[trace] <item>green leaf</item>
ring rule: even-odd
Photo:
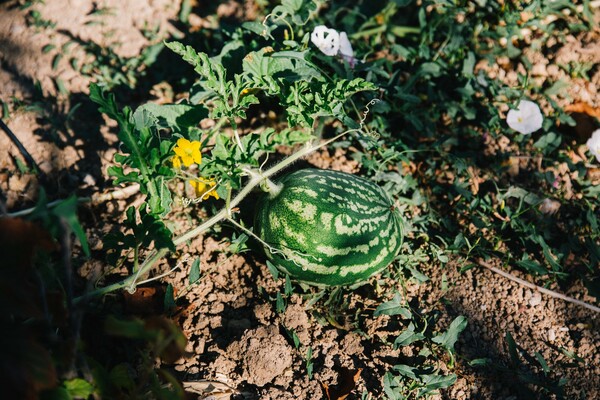
[[[247,21],[242,23],[242,28],[261,36],[265,30],[265,25],[258,21]],[[268,28],[266,33],[270,33],[269,29]],[[268,24],[267,27],[269,26]]]
[[[279,277],[279,271],[268,259],[266,262],[267,267],[275,280],[277,280]]]
[[[291,282],[290,276],[287,273],[285,279],[284,292],[287,297],[293,293],[293,288]]]
[[[310,0],[306,1],[302,0],[282,0],[282,4],[273,8],[272,13],[280,18],[290,17],[294,24],[302,26],[308,21],[310,15],[316,8],[316,3]]]
[[[411,265],[406,265],[406,267],[410,272],[411,275],[417,282],[422,283],[429,281],[429,277],[421,272]]]
[[[168,284],[165,292],[164,303],[164,308],[165,312],[169,313],[175,309],[176,305],[174,297],[174,290],[172,285]]]
[[[109,166],[107,170],[108,175],[115,178],[113,182],[114,186],[124,182],[139,183],[141,182],[140,174],[136,171],[128,172],[130,173],[125,174],[122,167],[114,166]],[[115,155],[115,161],[118,155],[119,154]]]
[[[473,74],[475,63],[476,62],[475,55],[473,52],[469,51],[466,58],[464,59],[463,63],[462,74],[465,76],[472,76]]]
[[[542,355],[537,351],[535,351],[534,354],[535,357],[539,363],[545,375],[547,375],[550,371],[550,369],[548,365]]]
[[[135,383],[131,375],[130,367],[127,363],[122,363],[117,365],[111,369],[109,375],[111,383],[117,387],[128,390],[133,390],[135,387]]]
[[[404,400],[407,398],[401,394],[399,388],[400,385],[397,378],[390,372],[386,372],[383,379],[383,388],[386,395],[389,400]]]
[[[229,247],[229,251],[233,254],[237,254],[243,250],[247,249],[246,241],[247,242],[249,238],[249,236],[244,233],[243,233],[236,237],[234,233],[234,235],[230,243]]]
[[[166,127],[178,132],[187,132],[187,128],[198,125],[200,121],[208,116],[208,111],[203,105],[192,105],[183,103],[177,104],[164,104],[146,103],[136,109],[133,115],[134,120],[138,129],[142,126],[148,126],[148,122],[141,122],[146,120],[142,117],[144,113],[147,113],[155,118]]]
[[[49,44],[44,46],[43,45],[42,52],[43,53],[45,54],[51,51],[56,48],[56,46],[52,44]]]
[[[73,195],[59,204],[51,212],[58,217],[63,219],[71,230],[79,240],[82,247],[82,249],[87,257],[91,255],[85,232],[78,219],[77,214],[77,197]]]
[[[512,186],[505,192],[498,195],[498,200],[502,201],[508,198],[516,198],[524,200],[526,203],[531,205],[540,203],[542,199],[540,197],[521,188]]]
[[[385,302],[379,305],[374,312],[375,317],[382,315],[389,315],[391,316],[396,315],[400,315],[404,318],[410,319],[412,315],[409,309],[408,309],[402,305],[403,303],[402,299],[399,293],[396,293],[393,299],[387,302]]]
[[[74,398],[81,398],[86,399],[94,393],[94,386],[85,380],[80,378],[76,378],[71,380],[65,381],[63,384],[66,389],[70,395]]]
[[[313,351],[311,346],[309,346],[307,350],[306,361],[306,363],[307,375],[309,379],[312,379],[313,369],[313,360],[312,362]]]
[[[277,313],[281,314],[285,312],[286,308],[286,304],[280,292],[277,292],[276,299],[276,309]]]
[[[530,273],[541,275],[547,275],[549,271],[539,263],[533,260],[531,260],[527,254],[524,254],[522,259],[516,262],[516,264],[524,269]]]
[[[180,22],[185,23],[183,24],[188,24],[188,19],[190,14],[192,10],[192,1],[190,0],[183,0],[181,4],[178,17]]]
[[[172,193],[165,178],[161,176],[156,178],[158,185],[158,196],[160,200],[160,205],[162,209],[160,216],[163,217],[167,215],[167,214],[171,212],[172,198]]]
[[[552,152],[557,149],[560,145],[562,141],[562,137],[554,132],[548,132],[548,133],[540,137],[534,144],[535,147],[540,149],[545,153],[543,154],[548,154]]]
[[[432,341],[444,347],[452,352],[455,344],[458,339],[459,334],[466,328],[467,324],[467,319],[463,316],[459,316],[453,320],[449,327],[447,331],[442,334],[435,336]]]
[[[563,269],[556,256],[554,255],[552,250],[545,240],[541,235],[536,234],[532,234],[530,237],[532,241],[538,244],[542,248],[542,252],[546,260],[550,265],[555,273],[560,273]]]
[[[397,371],[400,375],[405,376],[411,379],[417,380],[418,378],[415,372],[417,368],[402,364],[398,364],[393,366],[393,370]]]
[[[207,72],[206,65],[208,62],[208,57],[206,54],[197,52],[190,46],[184,46],[182,43],[175,41],[171,42],[166,42],[165,45],[171,50],[182,57],[184,61],[188,62],[190,64],[194,67],[196,71],[203,75]]]
[[[563,91],[571,85],[568,81],[560,79],[560,80],[556,81],[552,86],[545,90],[544,93],[546,95],[551,96],[563,93],[565,92]]]
[[[200,258],[196,258],[193,263],[190,271],[189,278],[189,283],[190,285],[195,283],[199,280],[201,276],[200,267]]]
[[[512,362],[514,366],[516,366],[520,365],[520,360],[518,355],[517,346],[512,336],[509,331],[506,331],[505,335],[505,339],[508,347],[508,351]]]
[[[132,122],[131,111],[127,106],[121,112],[117,107],[114,96],[111,92],[107,96],[98,85],[92,84],[90,87],[90,99],[99,105],[99,111],[106,114],[111,118],[117,121],[119,125],[119,132],[118,136],[123,144],[122,150],[131,154],[129,161],[132,167],[137,168],[140,172],[142,176],[140,182],[144,182],[148,180],[151,172],[148,166],[146,158],[145,149],[146,143],[141,143],[136,135],[136,128]]]
[[[292,13],[297,12],[301,9],[303,2],[303,0],[282,0],[282,5]]]
[[[417,396],[417,398],[441,389],[449,387],[455,383],[457,378],[456,374],[450,374],[445,376],[441,375],[433,374],[421,376],[421,378],[425,386],[425,387],[420,390]]]
[[[295,349],[299,349],[300,345],[301,345],[300,340],[297,334],[294,329],[287,329],[285,326],[283,327],[285,331],[292,340]]]
[[[404,331],[395,339],[394,344],[394,348],[396,348],[409,345],[417,341],[422,340],[426,337],[420,332],[415,332],[415,325],[411,322],[405,331]]]
[[[475,359],[471,360],[468,364],[471,366],[477,367],[478,366],[487,366],[491,364],[492,362],[492,360],[488,358],[478,358],[480,359]]]

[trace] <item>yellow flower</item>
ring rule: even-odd
[[[200,153],[201,143],[198,141],[190,141],[181,137],[177,142],[177,146],[173,150],[185,167],[189,167],[194,163],[201,163],[201,151]],[[174,160],[172,161],[174,166],[179,162]]]
[[[182,163],[181,158],[177,157],[179,156],[174,156],[171,160],[173,167],[178,169],[181,168]]]
[[[216,199],[219,199],[219,195],[215,189],[216,183],[212,180],[205,181],[203,180],[194,180],[190,182],[191,186],[193,187],[197,196],[202,196],[202,200],[205,200],[212,196]]]

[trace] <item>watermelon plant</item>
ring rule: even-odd
[[[116,184],[128,184],[122,191],[89,198],[115,199],[139,190],[144,203],[129,207],[120,226],[103,240],[108,263],[119,275],[127,268],[125,279],[92,292],[85,297],[122,289],[134,292],[138,286],[166,277],[190,258],[179,250],[192,245],[191,254],[201,252],[192,240],[199,235],[225,236],[231,255],[244,250],[249,235],[263,246],[278,289],[249,280],[258,301],[270,300],[279,316],[269,322],[282,325],[305,362],[306,376],[322,381],[332,353],[294,325],[286,311],[304,302],[326,337],[334,329],[356,333],[366,350],[352,356],[354,366],[370,366],[364,382],[380,379],[382,388],[367,387],[362,399],[385,394],[390,399],[423,398],[454,383],[468,360],[454,355],[459,333],[466,328],[466,318],[456,317],[451,298],[433,305],[422,296],[415,296],[410,279],[427,283],[429,273],[441,274],[442,293],[453,286],[447,269],[459,264],[464,270],[478,266],[503,274],[486,259],[524,270],[539,283],[567,288],[580,276],[591,293],[598,293],[598,172],[565,130],[576,122],[556,104],[570,80],[551,83],[551,68],[528,72],[539,60],[528,59],[533,53],[555,54],[563,39],[594,26],[589,1],[519,2],[400,0],[385,2],[358,1],[284,0],[267,14],[268,1],[254,1],[259,18],[232,26],[213,22],[190,36],[148,47],[139,57],[124,59],[91,44],[83,50],[96,54],[96,62],[81,67],[81,73],[94,75],[98,84],[91,87],[91,98],[119,125],[119,152],[108,172]],[[120,84],[133,90],[139,79],[157,74],[167,64],[170,80],[152,88],[162,101],[178,100],[172,104],[146,103],[134,109],[119,107],[107,91]],[[359,166],[353,175],[326,169],[303,169],[289,173],[291,164],[320,149],[326,163],[328,150],[343,153]],[[146,324],[110,322],[107,333],[143,340],[150,338]],[[186,300],[195,301],[178,290],[180,276],[175,277],[164,293],[164,309],[170,314]],[[201,271],[199,256],[191,263],[186,291],[212,275]],[[570,64],[561,68],[586,79],[589,68]],[[187,17],[196,2],[183,0],[180,21],[187,23]],[[599,151],[597,129],[586,143],[597,159]],[[517,345],[506,332],[513,364],[518,366]],[[197,73],[192,79],[169,63],[179,56],[181,67]],[[131,393],[144,393],[145,381],[138,388],[122,378]],[[255,210],[245,200],[261,188]],[[388,363],[395,357],[383,349],[401,351],[394,368]],[[515,281],[548,296],[553,291]],[[67,220],[84,244],[83,230]],[[167,253],[178,259],[176,267],[168,267]],[[546,374],[543,357],[534,353]],[[521,382],[536,382],[538,377],[531,376]]]
[[[365,121],[377,99],[377,86],[351,72],[358,60],[353,57],[328,57],[311,40],[311,33],[323,27],[310,20],[316,9],[315,1],[285,2],[261,23],[245,23],[235,33],[240,48],[247,54],[242,58],[232,56],[230,46],[214,57],[178,42],[170,42],[165,45],[193,67],[199,79],[190,90],[189,97],[176,104],[144,104],[134,111],[126,107],[120,111],[113,96],[97,86],[92,86],[90,98],[100,105],[100,110],[118,122],[121,153],[115,156],[116,165],[108,170],[117,183],[137,184],[147,200],[137,212],[128,211],[128,220],[134,236],[117,232],[106,239],[112,264],[120,264],[133,253],[133,262],[124,262],[132,273],[122,281],[94,291],[90,296],[122,288],[134,291],[155,264],[179,246],[224,220],[236,225],[247,234],[257,236],[252,230],[245,227],[235,212],[243,199],[259,186],[274,187],[269,179],[297,160],[345,136],[369,143],[377,136],[366,128]],[[340,202],[361,210],[377,205],[379,215],[361,214],[351,208],[332,208],[336,218],[351,218],[365,230],[323,239],[322,246],[329,246],[335,252],[350,251],[345,259],[334,257],[323,261],[331,271],[327,280],[300,273],[315,269],[320,261],[300,259],[291,262],[300,267],[283,266],[291,251],[287,243],[265,235],[269,255],[295,279],[315,284],[348,285],[365,279],[389,265],[398,254],[402,240],[399,211],[394,209],[394,201],[373,183],[354,177],[345,177],[350,182],[354,182],[356,194],[336,190],[338,175],[323,172],[326,182],[320,189],[340,198]],[[222,208],[201,224],[174,238],[165,222],[177,202],[187,208],[209,199],[222,203]],[[260,106],[273,108],[273,103],[286,114],[287,128],[269,128],[253,131],[242,128],[250,110]],[[267,169],[262,168],[279,146],[291,147],[302,144],[291,155]],[[321,140],[323,127],[336,120],[341,121],[331,139]],[[348,56],[352,46],[344,33],[344,48]],[[299,247],[294,254],[321,250]],[[375,219],[366,226],[359,221],[362,217]],[[353,269],[346,265],[352,257],[358,262]],[[175,184],[185,181],[183,190],[175,190]],[[143,222],[136,226],[137,213]],[[145,252],[143,247],[155,247],[150,252]],[[295,175],[282,179],[290,183]],[[209,128],[200,129],[200,121]],[[266,202],[262,214],[268,213]]]

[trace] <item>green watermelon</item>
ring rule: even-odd
[[[258,201],[255,217],[256,234],[276,251],[266,248],[267,255],[276,266],[296,280],[319,286],[349,285],[363,281],[388,266],[398,254],[403,240],[400,214],[393,208],[393,202],[384,190],[374,183],[351,174],[331,170],[303,169],[284,176],[276,183],[282,188],[277,194],[264,194]]]

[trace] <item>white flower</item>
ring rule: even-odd
[[[596,158],[600,163],[600,129],[598,129],[593,132],[591,137],[587,140],[586,144],[591,153],[596,157]]]
[[[509,127],[523,134],[529,134],[536,131],[542,127],[543,120],[543,116],[538,105],[536,103],[526,100],[521,100],[518,105],[517,109],[510,109],[507,115],[506,120]]]
[[[339,48],[339,52],[344,59],[349,62],[352,63],[355,61],[354,57],[354,53],[350,42],[345,32],[340,32],[339,35],[339,41],[340,45]]]
[[[337,55],[340,48],[340,35],[335,29],[330,29],[323,25],[315,27],[311,35],[311,39],[312,43],[316,46],[325,54],[329,56],[333,56]]]

